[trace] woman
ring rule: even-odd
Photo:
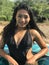
[[[29,6],[24,3],[20,3],[14,10],[13,16],[11,21],[4,29],[2,37],[2,40],[0,44],[0,55],[6,59],[11,63],[14,65],[25,65],[25,63],[32,64],[34,64],[36,60],[43,56],[43,54],[44,56],[47,51],[48,50],[46,44],[43,40],[41,36],[42,34],[44,37],[44,34],[40,31],[35,22],[33,16],[34,18],[33,13],[33,11],[31,10]],[[38,53],[34,55],[32,53],[32,47],[31,49],[32,45],[32,41],[33,42],[36,41],[41,48],[41,51]],[[10,53],[10,55],[6,54],[3,50],[3,48],[6,42],[6,45],[7,43]]]

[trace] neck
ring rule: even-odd
[[[16,29],[21,30],[25,30],[25,27],[19,27]]]

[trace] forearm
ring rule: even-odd
[[[43,49],[32,57],[33,58],[36,60],[45,55],[48,50],[49,49],[45,48]]]
[[[44,49],[43,49],[38,53],[34,55],[28,60],[27,59],[27,63],[34,64],[36,61],[37,63],[37,61],[40,57],[44,56],[47,51],[47,48],[46,48]],[[32,60],[33,60],[33,61],[32,62]]]
[[[0,56],[4,57],[6,59],[10,62],[13,63],[11,62],[16,62],[11,56],[5,53],[3,49],[0,49]]]

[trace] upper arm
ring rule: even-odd
[[[34,39],[38,44],[41,48],[43,48],[47,47],[45,42],[38,31],[34,30],[32,30],[32,34],[34,34],[35,38]]]

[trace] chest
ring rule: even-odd
[[[16,44],[17,45],[18,45],[23,41],[27,42],[26,41],[28,42],[26,43],[31,42],[34,40],[34,36],[31,35],[30,31],[26,31],[26,30],[22,32],[20,32],[14,35],[14,40]]]
[[[14,47],[12,46],[16,47],[14,46],[21,48],[25,48],[33,46],[32,45],[32,38],[30,32],[26,31],[22,32],[24,33],[18,33],[15,35],[13,36],[15,37],[11,37],[11,45],[10,46]]]
[[[19,45],[22,40],[26,34],[26,31],[22,31],[24,32],[18,32],[18,33],[13,36],[15,37],[13,37],[16,44],[17,45]]]
[[[15,48],[17,50],[26,52],[26,50],[31,48],[32,46],[32,39],[30,33],[31,32],[26,31],[20,34],[19,33],[13,37],[10,38],[11,41],[10,42],[8,45],[9,48],[13,50],[11,51],[15,51]]]

